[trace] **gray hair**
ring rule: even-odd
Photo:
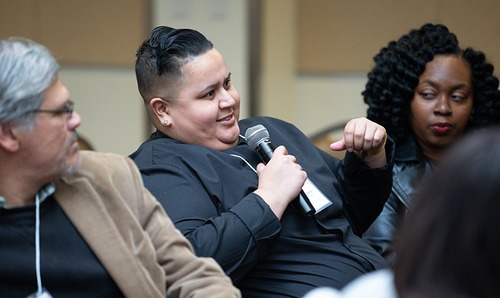
[[[43,100],[43,94],[57,78],[59,70],[59,64],[47,48],[42,45],[28,39],[12,37],[0,41],[0,122],[5,125],[12,124],[22,126],[29,129],[35,124],[35,116],[29,114],[29,112],[40,108]]]

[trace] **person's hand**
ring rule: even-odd
[[[387,139],[386,131],[384,127],[364,117],[350,120],[346,125],[344,131],[343,138],[340,140],[331,144],[329,149],[336,151],[346,150],[350,152],[355,152],[358,156],[363,157],[366,162],[372,167],[379,167],[385,165],[386,161],[385,154],[385,143]]]
[[[265,165],[262,163],[257,166],[257,172],[259,179],[258,189],[254,193],[258,194],[270,207],[278,218],[280,218],[291,201],[298,196],[308,175],[302,170],[301,166],[296,163],[296,158],[292,155],[288,155],[285,147],[280,146],[275,149],[272,159]]]

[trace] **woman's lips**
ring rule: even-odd
[[[216,121],[219,122],[230,121],[232,119],[233,115],[229,115],[227,116],[222,118]]]
[[[447,123],[435,123],[437,124],[433,124],[431,128],[435,133],[440,134],[444,134],[448,133],[451,129],[452,128],[451,124]]]

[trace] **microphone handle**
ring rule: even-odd
[[[299,195],[298,201],[303,211],[308,217],[312,217],[316,212],[316,211],[305,193],[302,189]]]
[[[275,148],[271,142],[262,142],[257,146],[256,150],[258,154],[263,161],[263,162],[267,164],[271,158],[273,154]],[[302,189],[298,197],[298,204],[300,205],[301,209],[308,217],[312,217],[316,211],[311,203],[309,199]]]
[[[273,155],[275,148],[273,144],[269,142],[262,142],[257,146],[256,150],[262,161],[266,164],[269,162]]]

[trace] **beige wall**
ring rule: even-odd
[[[421,22],[443,19],[466,45],[474,45],[496,59],[500,56],[498,37],[499,19],[494,14],[500,7],[494,0],[430,0],[416,1],[386,0],[360,0],[353,4],[349,1],[317,0],[262,0],[261,31],[261,67],[258,74],[259,97],[261,102],[259,115],[275,116],[294,123],[307,134],[311,134],[335,123],[356,117],[364,116],[366,108],[361,97],[372,56],[391,39],[396,38]],[[121,63],[115,65],[63,64],[61,73],[63,80],[69,88],[77,110],[83,116],[83,123],[79,130],[98,150],[129,154],[138,147],[147,136],[150,130],[136,86],[133,66],[133,49],[130,55],[131,64]],[[248,32],[256,29],[248,27],[248,2],[257,0],[150,0],[151,10],[145,17],[147,24],[143,39],[154,25],[166,25],[199,29],[210,38],[225,57],[227,63],[233,74],[233,82],[240,91],[242,99],[242,117],[247,117],[249,113],[248,83],[249,77],[249,56]],[[31,32],[24,27],[18,27],[14,21],[38,17],[26,3],[60,3],[54,0],[26,0],[20,1],[0,0],[1,33],[12,32],[17,35]],[[354,63],[344,63],[343,69],[316,71],[304,67],[307,55],[319,58],[324,51],[313,51],[325,47],[321,39],[328,41],[328,54],[337,61],[358,59],[364,63],[361,68],[345,69]],[[326,27],[319,14],[306,10],[319,21],[317,25],[303,28],[304,3],[317,6],[332,4],[331,13],[344,15],[335,21],[346,20],[351,24],[338,27]],[[113,45],[122,45],[123,37],[111,34],[108,41]],[[348,54],[342,52],[338,45],[357,48]],[[134,5],[149,2],[145,0],[126,0]],[[382,13],[372,13],[380,2]],[[115,5],[118,18],[123,6]],[[130,29],[121,25],[117,29],[126,32]],[[72,21],[66,21],[68,30],[72,29]],[[97,5],[102,2],[96,0],[87,0]],[[476,36],[481,38],[481,44],[474,40]],[[109,21],[105,25],[113,26],[114,22]],[[368,1],[370,5],[362,5],[363,1]],[[335,29],[335,33],[328,33],[330,29]],[[320,61],[330,62],[328,57]],[[303,36],[316,37],[309,40]],[[411,5],[413,9],[408,9],[405,5]],[[33,26],[29,30],[40,30]]]
[[[139,146],[146,137],[146,129],[147,129],[143,104],[137,89],[133,67],[120,68],[100,67],[62,66],[61,75],[64,83],[69,89],[71,98],[75,103],[75,109],[82,117],[82,125],[76,130],[93,145],[96,150],[123,154],[128,155]]]
[[[307,134],[312,134],[335,123],[358,117],[364,116],[365,110],[360,94],[365,82],[365,74],[360,72],[338,73],[325,75],[305,74],[298,73],[298,25],[296,21],[298,12],[298,0],[275,0],[269,1],[263,0],[262,57],[262,70],[260,79],[262,108],[259,114],[277,117],[292,122]]]
[[[99,151],[114,152],[127,155],[134,151],[149,135],[151,127],[144,111],[143,104],[137,89],[133,67],[121,67],[63,66],[62,74],[63,78],[75,100],[77,110],[82,116],[84,120],[79,131],[91,141]],[[246,0],[214,0],[210,1],[202,0],[152,0],[151,24],[148,31],[158,25],[166,25],[174,27],[188,27],[198,29],[209,37],[224,55],[233,75],[233,80],[244,99],[247,93],[247,87],[246,34]],[[242,116],[247,117],[247,106],[245,101],[242,105]],[[210,3],[222,9],[209,8]]]
[[[243,99],[247,97],[247,48],[246,39],[247,21],[246,14],[247,0],[105,0],[68,0],[63,2],[55,0],[0,0],[0,38],[11,36],[27,36],[45,44],[52,44],[51,50],[62,63],[61,76],[70,91],[70,95],[83,119],[82,124],[78,130],[99,151],[114,152],[127,155],[134,151],[148,136],[151,130],[137,89],[133,67],[135,51],[141,41],[145,39],[153,27],[160,24],[176,27],[188,27],[199,29],[211,39],[225,56],[233,75],[233,81],[237,86]],[[248,112],[247,103],[242,103],[242,116],[246,117]],[[141,9],[151,3],[151,12],[145,12]],[[81,19],[82,15],[91,15],[87,21]],[[49,7],[57,7],[58,13]],[[147,22],[144,28],[142,21]]]
[[[500,19],[495,14],[500,8],[500,3],[496,0],[426,0],[418,1],[382,0],[343,1],[325,0],[262,0],[264,13],[262,23],[263,40],[262,45],[263,52],[261,82],[262,114],[280,117],[297,125],[307,134],[312,134],[335,123],[366,115],[366,107],[363,102],[361,94],[366,82],[366,74],[372,66],[372,58],[389,40],[393,40],[426,22],[443,22],[456,34],[463,46],[473,46],[485,52],[490,60],[500,69],[500,46],[499,37]]]

